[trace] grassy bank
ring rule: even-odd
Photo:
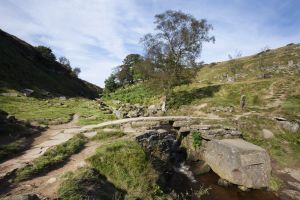
[[[36,122],[40,124],[58,124],[65,123],[69,121],[72,114],[79,114],[79,124],[83,125],[90,124],[96,124],[101,122],[111,120],[115,117],[111,114],[104,114],[99,108],[98,104],[94,101],[88,99],[82,98],[72,98],[65,100],[59,98],[41,99],[30,97],[25,97],[20,95],[16,97],[14,96],[0,96],[0,109],[5,111],[19,119],[24,120],[31,122]]]
[[[151,163],[147,158],[142,148],[138,143],[130,141],[119,141],[109,145],[103,146],[98,149],[95,155],[91,156],[88,160],[93,168],[94,168],[100,173],[104,175],[116,185],[116,187],[120,188],[126,191],[132,197],[143,199],[151,199],[155,196],[156,199],[161,199],[165,197],[159,197],[159,191],[158,187],[156,183],[158,176],[157,172],[151,167]]]

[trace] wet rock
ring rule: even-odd
[[[207,173],[211,170],[210,166],[204,161],[198,161],[198,163],[194,169],[193,170],[194,174],[197,175],[201,175]]]
[[[219,177],[218,184],[219,185],[223,187],[228,187],[232,184],[230,182],[224,179],[220,178]]]
[[[217,173],[220,177],[229,181],[232,183],[250,188],[261,188],[268,187],[270,176],[271,171],[270,158],[266,151],[263,148],[240,139],[225,139],[221,140],[215,140],[209,141],[206,145],[206,149],[204,155],[204,159],[209,165],[215,173]]]
[[[250,189],[244,186],[238,186],[239,189],[244,192],[251,190]]]

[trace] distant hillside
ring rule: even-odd
[[[91,98],[96,97],[102,92],[101,88],[71,75],[68,72],[60,63],[46,59],[31,45],[5,32],[0,29],[0,86],[1,90],[9,89],[20,90],[27,88],[37,91],[49,92],[53,95],[76,96],[90,97]]]

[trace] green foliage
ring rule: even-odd
[[[87,159],[91,164],[91,166],[98,170],[102,174],[106,176],[118,187],[122,189],[127,191],[130,195],[144,199],[150,199],[153,194],[155,188],[157,176],[156,172],[152,169],[150,161],[147,158],[142,148],[138,143],[131,141],[118,141],[118,142],[98,148],[96,154]]]
[[[39,46],[35,47],[36,49],[43,57],[52,61],[55,61],[56,59],[55,55],[53,53],[51,48],[49,47],[42,46]]]
[[[15,181],[17,182],[21,181],[26,180],[43,172],[46,172],[57,166],[65,161],[72,155],[76,153],[82,149],[87,141],[87,138],[81,134],[77,134],[72,138],[65,142],[52,148],[47,150],[43,155],[35,159],[31,164],[17,170],[16,172],[16,176]]]
[[[118,189],[112,184],[103,176],[99,174],[96,170],[89,168],[81,168],[73,172],[69,172],[62,177],[62,181],[60,185],[59,191],[59,195],[60,199],[65,200],[70,200],[68,199],[77,200],[87,199],[100,200],[104,199],[119,200],[124,199],[125,193],[124,191]]]
[[[284,184],[282,180],[273,174],[272,173],[269,183],[269,189],[272,191],[277,191],[282,188],[283,184]]]
[[[207,23],[207,21],[203,19],[199,20],[188,14],[186,14],[180,11],[175,11],[169,10],[155,16],[156,33],[155,35],[149,34],[145,35],[142,39],[146,52],[146,62],[152,69],[151,79],[155,80],[154,83],[158,82],[160,87],[164,89],[167,94],[169,93],[172,87],[183,83],[184,82],[190,82],[192,78],[196,75],[195,71],[198,67],[197,58],[199,58],[202,50],[202,43],[207,42],[214,41],[214,37],[209,36],[209,32],[212,28],[212,25]]]
[[[147,82],[143,84],[138,84],[126,87],[127,88],[121,88],[114,92],[115,93],[110,93],[110,94],[103,97],[103,99],[107,101],[116,100],[120,100],[121,102],[135,104],[137,103],[142,104],[148,105],[159,99],[160,91],[158,90],[147,86]]]
[[[286,100],[283,102],[282,106],[283,110],[291,114],[292,114],[296,115],[300,113],[300,95],[294,95],[292,96],[288,96]]]
[[[96,135],[92,138],[95,140],[104,140],[114,138],[119,138],[124,136],[125,134],[124,132],[119,130],[106,132],[100,129],[101,130],[98,130]]]
[[[105,81],[105,91],[108,92],[114,92],[119,86],[116,81],[116,76],[113,74],[111,74]]]
[[[201,134],[197,131],[193,131],[192,134],[193,144],[194,148],[199,148],[201,146],[202,142]]]

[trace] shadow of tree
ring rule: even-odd
[[[210,86],[194,89],[190,91],[181,91],[173,93],[170,97],[168,103],[168,107],[171,108],[178,108],[183,105],[187,105],[191,104],[193,100],[200,99],[210,97],[212,97],[214,94],[220,90],[220,85],[213,85],[211,86]]]

